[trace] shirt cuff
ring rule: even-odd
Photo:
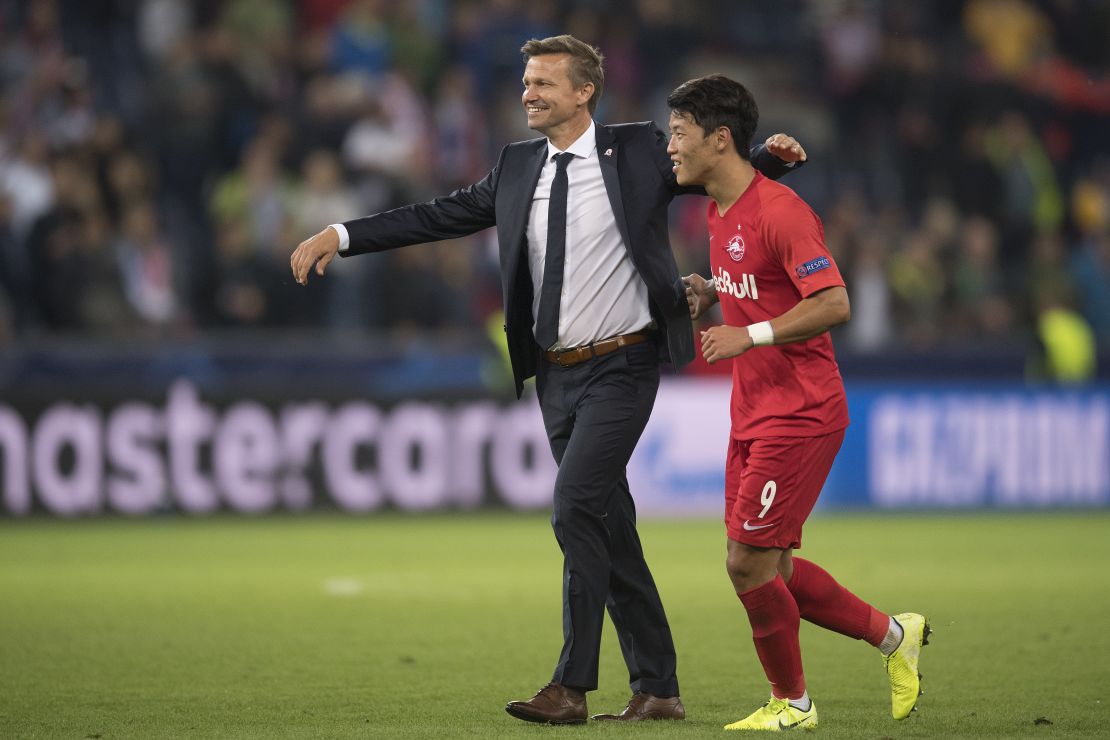
[[[350,240],[348,232],[345,226],[341,223],[329,224],[330,228],[335,230],[339,237],[339,243],[338,252],[342,253],[347,251],[350,245]]]

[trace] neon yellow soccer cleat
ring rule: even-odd
[[[751,730],[776,731],[816,727],[818,723],[816,708],[812,701],[809,711],[803,711],[790,705],[788,700],[772,698],[765,705],[744,719],[724,726],[724,730]]]
[[[903,613],[893,617],[903,627],[904,635],[901,643],[890,656],[885,656],[884,661],[890,681],[892,696],[892,716],[897,720],[906,719],[915,708],[918,698],[922,693],[920,686],[919,661],[922,646],[927,644],[931,629],[925,616],[914,613]]]

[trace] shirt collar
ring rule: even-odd
[[[574,154],[576,157],[587,159],[591,158],[596,150],[596,137],[595,122],[591,119],[590,125],[586,131],[564,151]],[[548,139],[547,161],[550,161],[554,155],[561,153]]]

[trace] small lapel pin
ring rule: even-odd
[[[612,148],[605,149],[604,156],[611,156],[613,152]]]

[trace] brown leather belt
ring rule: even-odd
[[[640,332],[621,335],[590,344],[568,349],[544,352],[547,361],[565,368],[573,366],[590,359],[610,354],[620,348],[645,342],[650,339],[650,334]]]

